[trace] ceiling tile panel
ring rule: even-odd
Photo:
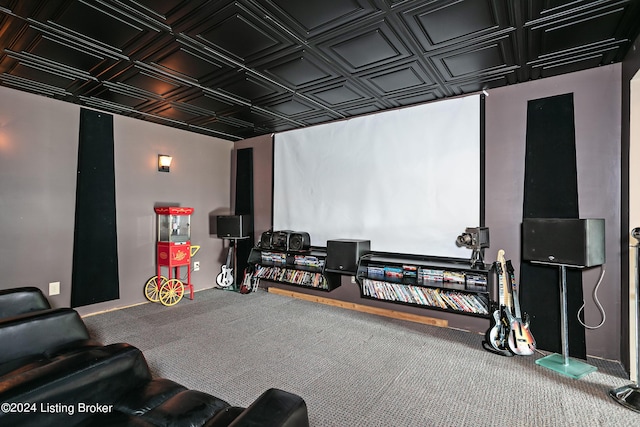
[[[225,7],[212,9],[209,15],[205,17],[200,16],[200,20],[185,33],[205,42],[209,46],[227,55],[231,55],[233,59],[242,62],[253,61],[293,45],[286,36],[279,33],[272,26],[272,21],[265,21],[264,16],[259,15],[250,7],[240,2],[230,2]]]
[[[99,53],[78,49],[62,43],[61,41],[55,41],[50,38],[39,36],[35,42],[30,47],[29,52],[34,54],[68,66],[88,72],[94,70],[102,63],[108,59]]]
[[[214,27],[200,34],[200,37],[229,52],[242,59],[252,56],[265,50],[274,48],[278,45],[278,41],[274,38],[244,17],[240,15],[233,15],[224,20]]]
[[[265,97],[278,95],[282,92],[278,87],[265,80],[256,77],[248,73],[239,73],[231,79],[220,84],[217,88],[224,92],[247,101],[248,102],[255,102]]]
[[[369,82],[374,91],[381,95],[389,95],[395,92],[407,90],[419,90],[434,84],[432,80],[417,61],[408,62],[368,74],[361,75],[362,81]]]
[[[312,111],[317,111],[311,106],[301,100],[291,97],[290,99],[281,101],[276,103],[269,106],[269,108],[277,112],[286,116],[294,117],[301,114],[308,113]]]
[[[106,11],[80,1],[70,2],[69,7],[62,12],[53,22],[57,24],[62,28],[67,29],[69,37],[73,37],[76,34],[81,34],[88,38],[122,50],[129,41],[140,34],[144,31],[142,27],[132,22],[126,22],[121,19],[117,19]]]
[[[511,50],[512,46],[509,36],[504,36],[499,39],[449,51],[435,55],[431,57],[436,67],[447,81],[455,81],[459,79],[468,79],[474,76],[479,78],[488,74],[505,73],[509,73],[520,66],[514,62],[516,61]]]
[[[401,16],[412,35],[418,42],[424,52],[453,44],[481,38],[487,34],[508,26],[507,21],[503,15],[494,10],[493,2],[489,0],[476,0],[472,1],[438,2],[417,2],[419,5],[403,11]]]
[[[223,110],[228,109],[233,106],[233,104],[224,100],[197,89],[196,90],[195,94],[191,94],[185,97],[180,99],[180,101],[195,107],[210,111],[212,115]]]
[[[355,73],[378,66],[387,65],[393,62],[408,58],[410,54],[406,46],[384,20],[368,27],[355,31],[342,34],[322,44],[321,48],[331,57],[344,66],[349,73]]]
[[[335,0],[313,1],[287,0],[267,0],[255,2],[260,4],[260,8],[273,20],[274,25],[291,31],[291,33],[303,40],[310,40],[336,29],[343,32],[345,28],[360,26],[369,19],[381,15],[381,11],[368,0]]]
[[[262,67],[265,73],[290,88],[296,89],[314,84],[320,84],[324,81],[334,78],[336,76],[329,69],[313,56],[304,52],[296,52],[295,54],[280,58]]]

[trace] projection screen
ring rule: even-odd
[[[475,95],[424,104],[276,134],[274,140],[273,230],[309,231],[313,246],[326,246],[326,240],[349,238],[371,240],[371,249],[375,251],[463,258],[470,258],[470,250],[455,246],[456,237],[468,227],[481,226],[481,132],[481,96]]]

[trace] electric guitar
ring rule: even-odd
[[[222,288],[226,288],[232,286],[234,282],[233,269],[233,251],[234,245],[233,240],[231,240],[227,256],[226,263],[222,265],[221,272],[217,275],[216,280],[217,285]]]
[[[502,303],[498,306],[494,306],[494,310],[490,319],[491,324],[485,335],[485,343],[489,344],[491,348],[484,347],[488,350],[504,356],[514,356],[508,343],[510,334],[510,322],[505,312],[511,304],[508,300],[510,294],[508,289],[505,284],[508,283],[503,279],[507,273],[502,263],[498,262],[496,267],[500,284],[503,286],[502,295]],[[500,250],[497,257],[504,259],[504,251]]]
[[[502,279],[505,292],[505,301],[509,300],[514,304],[509,303],[504,307],[503,311],[509,324],[508,344],[509,348],[514,354],[524,356],[534,354],[536,346],[535,340],[529,328],[529,320],[526,314],[522,318],[519,302],[518,295],[515,283],[514,270],[510,262],[506,261],[504,257],[504,251],[500,250],[498,254],[498,260],[503,272]],[[506,297],[508,291],[510,298]]]

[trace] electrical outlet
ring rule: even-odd
[[[199,271],[200,267],[200,262],[196,261],[193,264],[193,271]]]
[[[49,296],[59,295],[60,293],[60,282],[50,282],[49,285]]]

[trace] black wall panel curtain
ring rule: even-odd
[[[71,294],[71,307],[77,307],[112,300],[119,298],[118,264],[116,219],[113,117],[107,114],[81,108],[77,176],[75,223]]]
[[[250,215],[249,226],[249,239],[240,239],[236,241],[237,249],[237,268],[236,277],[239,282],[243,279],[242,273],[248,265],[247,261],[249,257],[251,249],[254,245],[254,222],[253,218],[254,214],[254,207],[253,198],[254,194],[253,185],[253,148],[246,148],[237,150],[236,155],[236,181],[235,204],[235,215]],[[241,283],[235,283],[237,286]]]
[[[527,117],[523,218],[579,218],[573,93],[528,101]],[[560,311],[560,286],[559,267],[535,264],[523,260],[520,271],[520,295],[522,309],[530,314],[531,322],[531,329],[539,349],[562,354]],[[568,339],[570,357],[586,359],[585,331],[575,317],[583,299],[581,271],[569,268],[567,272],[567,299],[569,334]]]

